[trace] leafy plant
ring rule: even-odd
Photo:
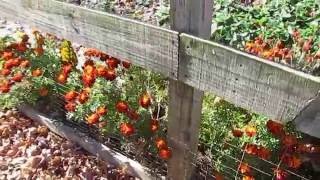
[[[157,20],[160,26],[167,26],[167,25],[169,21],[170,15],[169,10],[170,12],[170,4],[165,2],[160,4],[160,8],[156,11],[155,15],[157,18]]]
[[[267,1],[263,4],[245,4],[235,1],[226,1],[222,0],[216,2],[214,7],[215,11],[213,21],[217,28],[212,35],[212,40],[220,42],[237,48],[273,61],[279,62],[292,67],[315,75],[319,75],[319,62],[320,58],[319,45],[320,40],[319,37],[319,17],[320,13],[319,8],[319,4],[312,0],[294,1],[296,0],[277,0]],[[248,43],[252,43],[259,44],[261,41],[261,49],[248,49]],[[282,46],[277,46],[281,42]]]

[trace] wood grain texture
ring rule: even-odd
[[[191,0],[174,0],[169,2],[171,3],[170,9],[171,19],[170,17],[172,28],[181,33],[186,33],[190,34],[206,39],[210,37],[211,33],[212,18],[213,10],[213,0],[197,0],[199,1]]]
[[[128,59],[137,65],[160,73],[173,79],[177,79],[178,59],[178,33],[173,31],[168,30],[136,21],[101,12],[88,9],[74,5],[53,0],[0,0],[0,16],[26,23],[43,31],[55,34],[59,36],[89,47],[93,47],[102,50],[115,57],[122,59]]]
[[[184,180],[193,179],[192,174],[195,167],[194,164],[196,158],[198,143],[201,115],[203,92],[180,81],[181,74],[178,74],[178,81],[172,80],[169,81],[169,104],[168,121],[169,119],[168,128],[168,136],[169,144],[172,149],[172,153],[173,155],[168,164],[168,179],[177,180]],[[189,33],[206,39],[210,38],[212,15],[212,10],[213,4],[212,0],[171,0],[171,15],[172,23],[171,27],[176,31]],[[179,65],[184,63],[186,61],[190,61],[185,57],[179,56]],[[181,49],[179,47],[179,54],[183,53]]]
[[[285,66],[262,59],[212,42],[199,39],[185,34],[180,35],[181,41],[181,57],[187,61],[181,61],[179,65],[179,74],[182,81],[201,90],[209,91],[236,105],[257,113],[263,114],[271,118],[284,122],[292,120],[312,98],[314,98],[320,89],[320,78],[316,77],[297,71]]]
[[[66,125],[59,121],[48,118],[47,116],[36,110],[30,106],[26,105],[22,105],[19,109],[23,114],[37,122],[44,125],[49,128],[52,132],[73,142],[77,144],[90,153],[107,162],[119,166],[127,166],[130,174],[142,180],[165,179],[161,177],[156,178],[149,173],[151,171],[137,162],[117,152],[116,152],[85,134],[76,129]]]

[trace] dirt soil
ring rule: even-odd
[[[155,25],[160,25],[156,16],[156,12],[160,9],[160,4],[164,2],[166,0],[59,0],[69,3],[82,6],[91,9],[108,12],[134,19],[149,23]],[[166,2],[168,4],[169,0],[168,2]]]
[[[126,174],[125,168],[117,167],[100,160],[96,157],[89,154],[80,147],[73,143],[52,133],[47,127],[38,124],[32,120],[22,115],[14,110],[9,110],[5,112],[0,112],[0,180],[7,180],[30,179],[44,180],[57,179],[68,179],[72,180],[83,179],[89,180],[98,179],[106,179],[110,180],[115,179],[119,180],[136,179]]]

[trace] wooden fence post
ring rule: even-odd
[[[190,179],[194,168],[192,164],[194,161],[197,150],[199,131],[200,126],[203,92],[189,86],[179,81],[179,77],[188,75],[183,71],[179,70],[178,81],[170,80],[169,85],[169,98],[170,98],[168,115],[169,119],[168,132],[168,138],[169,144],[172,148],[172,157],[169,161],[168,166],[168,179],[177,180],[181,180]],[[172,29],[180,32],[181,33],[186,33],[201,37],[206,39],[210,38],[211,32],[213,5],[213,0],[171,0],[170,10],[171,18],[171,25]],[[184,61],[186,61],[179,49],[179,65]]]

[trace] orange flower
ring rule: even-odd
[[[127,69],[130,68],[131,64],[131,62],[129,61],[122,61],[122,66]]]
[[[57,82],[61,84],[65,84],[67,80],[67,76],[65,74],[61,73],[60,73],[57,78]]]
[[[82,76],[82,81],[85,87],[89,87],[92,86],[95,81],[95,79],[94,75],[90,75],[84,74]]]
[[[107,69],[105,76],[105,80],[106,79],[110,81],[114,81],[112,80],[116,79],[117,75],[116,77],[116,71],[113,69]]]
[[[17,72],[12,78],[13,81],[17,82],[21,82],[24,76],[23,73],[19,72]]]
[[[243,180],[255,180],[255,178],[253,176],[249,175],[244,175],[242,179]]]
[[[1,75],[6,76],[10,75],[11,71],[10,69],[2,69],[1,71]]]
[[[170,159],[172,155],[172,153],[170,149],[166,148],[164,149],[160,149],[159,151],[159,155],[161,159],[166,160]]]
[[[267,124],[266,125],[267,128],[269,132],[276,136],[280,136],[284,135],[284,126],[281,124],[272,120],[268,120]]]
[[[120,113],[126,113],[129,109],[129,107],[127,103],[123,101],[118,101],[120,102],[117,102],[116,106],[116,110]]]
[[[40,68],[38,68],[32,71],[32,75],[33,77],[37,77],[41,76],[43,72],[42,71]]]
[[[293,60],[293,51],[291,50],[284,56],[284,58],[288,64],[289,63]]]
[[[256,37],[254,42],[256,43],[254,44],[261,45],[263,42],[263,40],[262,36],[258,36],[259,37]]]
[[[301,158],[297,155],[292,155],[286,154],[281,158],[283,158],[283,162],[288,165],[288,167],[296,169],[300,167],[302,163]]]
[[[94,64],[93,60],[89,59],[87,59],[84,64],[83,67],[84,70],[84,67],[89,66],[94,66]]]
[[[216,171],[217,172],[214,172],[215,179],[218,180],[224,180],[224,178],[222,174]]]
[[[96,113],[100,115],[98,116],[103,116],[107,113],[107,109],[103,106],[101,106],[97,108]]]
[[[253,155],[257,155],[258,151],[258,146],[254,144],[248,144],[244,146],[245,149],[244,149],[247,154]]]
[[[139,101],[139,105],[142,107],[147,109],[151,104],[151,97],[148,93],[144,93],[141,97],[140,95]]]
[[[84,90],[79,94],[78,99],[81,104],[84,104],[86,101],[87,103],[87,101],[89,98],[89,94],[85,91]],[[102,113],[102,112],[103,111],[99,112]]]
[[[242,163],[244,162],[240,163],[239,167],[239,171],[243,174],[249,174],[251,171],[250,166],[246,163]]]
[[[159,128],[159,121],[155,119],[152,119],[150,122],[150,128],[151,132],[156,132]]]
[[[44,50],[42,46],[38,46],[40,47],[36,47],[34,50],[34,51],[37,57],[38,56],[42,56],[44,54]]]
[[[252,42],[246,42],[245,46],[245,50],[248,52],[250,52],[254,47],[255,49],[255,44]]]
[[[65,99],[65,101],[72,101],[76,98],[78,93],[76,91],[72,90],[68,92],[67,92],[64,97]]]
[[[16,67],[20,65],[21,61],[21,59],[19,58],[14,58],[12,61],[12,65]]]
[[[85,56],[90,56],[99,57],[101,55],[101,51],[98,50],[93,48],[90,48],[86,49],[86,51],[84,53]]]
[[[48,95],[48,91],[49,92],[47,88],[43,87],[39,89],[39,95],[43,97]]]
[[[2,58],[5,60],[9,60],[9,59],[13,58],[14,55],[13,52],[9,51],[9,52],[4,51],[6,52],[3,52]]]
[[[11,87],[9,84],[1,84],[0,87],[0,92],[3,93],[8,93],[10,91]]]
[[[29,66],[30,64],[31,63],[27,60],[23,60],[20,64],[20,67],[25,68]]]
[[[243,131],[240,129],[233,129],[232,132],[233,136],[236,137],[242,137],[243,135]]]
[[[16,48],[17,51],[23,53],[27,50],[27,46],[26,43],[22,42],[18,44]]]
[[[102,66],[98,66],[96,69],[96,75],[100,77],[105,77],[107,73],[107,71],[106,67]]]
[[[117,68],[120,63],[121,62],[117,59],[115,58],[110,58],[106,60],[106,64],[108,65],[109,69],[113,69]]]
[[[133,125],[129,123],[121,123],[120,126],[120,132],[125,136],[129,136],[133,134],[135,130],[134,129]]]
[[[284,135],[286,136],[282,137],[281,141],[284,146],[288,148],[291,147],[292,147],[297,144],[297,138],[295,136],[291,135]]]
[[[270,50],[264,50],[261,55],[262,57],[267,59],[272,60],[273,58],[273,52]]]
[[[3,68],[7,69],[11,69],[14,65],[13,59],[10,59],[8,60],[4,63],[4,67]]]
[[[72,70],[73,67],[72,64],[65,64],[64,66],[63,64],[62,70],[63,74],[67,76]]]
[[[303,47],[302,46],[303,51],[307,52],[311,49],[313,41],[312,38],[309,38],[308,40],[304,42]]]
[[[87,65],[85,66],[83,71],[85,75],[87,75],[91,76],[95,75],[95,71],[96,71],[95,67],[92,65]]]
[[[166,149],[167,148],[167,144],[165,140],[161,138],[157,138],[155,142],[156,143],[156,147],[159,149]]]
[[[88,116],[87,117],[86,119],[88,124],[91,125],[99,122],[99,120],[100,116],[96,113],[94,113]]]
[[[76,104],[73,102],[69,102],[65,105],[65,109],[69,112],[74,112],[76,108]]]

